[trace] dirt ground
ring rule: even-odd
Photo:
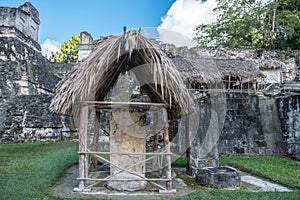
[[[111,190],[106,187],[106,182],[99,183],[92,187],[92,190],[88,192],[74,192],[73,189],[78,186],[78,182],[76,178],[79,176],[78,171],[78,165],[75,165],[67,169],[65,174],[57,183],[52,189],[53,193],[57,196],[66,197],[87,197],[102,198],[120,200],[132,200],[141,199],[145,200],[158,199],[162,198],[165,199],[170,199],[175,197],[179,197],[183,196],[200,189],[213,189],[198,185],[193,177],[186,175],[185,169],[181,168],[172,168],[173,184],[173,189],[177,189],[175,193],[159,193],[158,188],[149,183],[147,185],[146,189],[142,191],[132,192],[121,191]],[[293,191],[280,185],[271,183],[267,181],[250,175],[244,172],[240,172],[243,181],[240,186],[235,189],[241,189],[255,192],[262,191]],[[98,170],[94,172],[90,172],[94,177],[98,177],[94,175],[99,175]],[[106,177],[109,173],[109,169],[104,171]]]
[[[143,191],[136,192],[116,191],[107,189],[104,185],[95,187],[89,192],[74,192],[73,189],[78,186],[78,182],[76,179],[78,176],[78,165],[74,165],[68,169],[63,177],[59,181],[52,189],[55,195],[63,197],[89,197],[104,198],[120,200],[146,199],[148,200],[153,199],[163,198],[165,199],[183,196],[195,191],[196,191],[196,187],[186,185],[183,180],[179,177],[187,176],[178,169],[173,169],[173,177],[175,177],[173,180],[173,189],[176,189],[176,193],[167,194],[163,194],[158,192],[158,188],[156,189],[150,188]],[[185,178],[191,178],[190,176]]]

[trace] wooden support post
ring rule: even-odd
[[[82,105],[81,106],[80,115],[79,134],[79,152],[86,152],[87,150],[87,131],[88,111],[88,106]],[[79,154],[79,178],[85,179],[83,178],[88,178],[88,155],[86,154]],[[79,183],[79,190],[81,190],[81,191],[85,189],[85,180],[80,180]]]
[[[154,139],[153,152],[155,152],[156,154],[158,147],[158,114],[156,110],[155,110],[153,114],[153,129],[151,130],[154,130]],[[158,156],[153,156],[152,165],[152,170],[156,170],[154,169],[158,168]],[[159,174],[161,174],[160,172]]]
[[[166,178],[171,180],[169,181],[167,181],[166,184],[166,189],[168,190],[172,190],[172,183],[171,164],[171,155],[169,154],[167,155],[166,156],[165,162]],[[170,153],[170,149],[169,136],[168,129],[169,125],[168,122],[166,122],[164,128],[163,136],[164,140],[164,144],[166,149],[166,153]]]
[[[99,136],[100,120],[100,112],[97,112],[96,110],[96,115],[95,119],[94,128],[93,145],[93,151],[97,152],[98,150]],[[97,168],[97,158],[94,154],[93,159],[93,169],[96,170]],[[97,115],[98,113],[98,117]]]

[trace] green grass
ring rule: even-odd
[[[172,156],[171,158],[172,164],[171,162],[172,167],[178,167],[182,168],[186,167],[186,158],[184,157],[178,157],[178,156],[176,157]]]
[[[286,159],[273,157],[263,156],[244,157],[240,156],[232,157],[220,156],[220,165],[228,165],[236,168],[242,171],[245,171],[258,176],[265,178],[269,180],[283,185],[292,188],[296,189],[300,189],[300,165],[292,161]]]
[[[0,145],[0,199],[47,199],[47,197],[53,197],[50,191],[50,187],[57,181],[59,177],[63,175],[66,169],[71,165],[77,163],[77,143],[71,142],[66,143],[33,143],[11,144]]]
[[[6,200],[23,199],[55,199],[60,200],[68,198],[57,197],[51,192],[51,188],[64,173],[67,168],[72,165],[77,163],[78,158],[77,154],[78,144],[73,142],[63,142],[61,143],[33,143],[11,144],[0,144],[0,199]],[[230,200],[235,199],[270,199],[274,200],[279,199],[300,199],[300,195],[299,190],[290,193],[268,192],[250,192],[243,188],[237,191],[231,191],[203,188],[198,191],[176,199],[226,199]],[[249,171],[254,172],[257,167],[260,169],[265,165],[270,167],[270,163],[259,157],[250,157],[246,158],[234,157],[221,157],[221,164],[227,164],[232,163],[249,166]],[[282,159],[275,158],[275,162],[288,168],[292,166],[290,162]],[[173,166],[185,167],[185,159],[181,158],[173,162]],[[285,179],[291,175],[286,172],[282,173],[277,171],[277,173],[281,175],[281,179]],[[274,173],[271,174],[269,178],[273,180]],[[280,170],[280,168],[273,168],[276,170]],[[292,176],[297,177],[294,173]],[[298,173],[297,169],[293,169]],[[270,158],[266,157],[267,161]],[[255,159],[256,164],[253,163]]]
[[[219,190],[216,189],[212,190],[200,190],[183,197],[177,198],[176,199],[190,200],[199,199],[206,200],[210,199],[217,200],[245,200],[249,199],[258,200],[295,200],[300,199],[300,192],[252,192],[240,190],[236,191],[232,191],[217,189]]]

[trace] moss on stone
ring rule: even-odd
[[[33,81],[34,80],[35,80],[36,75],[35,70],[36,70],[36,66],[31,63],[30,64],[29,62],[28,67],[29,74]]]

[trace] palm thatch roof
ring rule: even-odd
[[[238,59],[218,58],[207,57],[205,58],[191,58],[174,57],[172,60],[177,69],[185,80],[202,83],[207,83],[212,82],[219,81],[229,76],[233,77],[248,78],[252,80],[256,78],[265,78],[264,74],[260,71],[253,61],[249,60]]]
[[[150,98],[152,102],[161,103],[166,104],[169,111],[172,115],[177,117],[181,114],[186,114],[193,110],[194,103],[179,73],[172,62],[161,49],[158,43],[153,40],[148,39],[144,37],[137,31],[125,31],[123,35],[108,37],[99,40],[93,52],[81,63],[72,69],[63,80],[58,83],[56,87],[54,96],[50,105],[50,111],[60,114],[73,115],[75,110],[74,104],[79,101],[103,101],[112,89],[116,83],[120,74],[124,73],[128,71],[132,71],[140,83],[142,89]]]
[[[273,70],[280,69],[285,66],[285,63],[281,62],[283,61],[275,60],[256,60],[256,61],[258,64],[260,70]]]

